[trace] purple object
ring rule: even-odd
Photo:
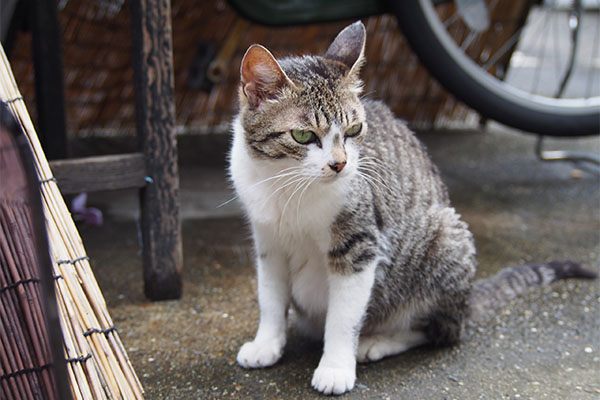
[[[102,225],[103,221],[103,217],[102,213],[99,209],[91,207],[86,207],[87,199],[87,193],[81,193],[74,198],[71,205],[73,215],[75,219],[84,221],[86,223],[98,227]]]

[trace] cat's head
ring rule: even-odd
[[[365,38],[366,34],[364,25],[359,21],[341,31],[323,56],[292,57],[276,60],[267,49],[259,45],[253,45],[247,51],[241,64],[240,118],[249,152],[254,158],[268,162],[277,162],[286,167],[300,166],[305,174],[327,181],[354,173],[357,167],[360,145],[367,131],[364,108],[359,99],[362,83],[359,77],[359,71],[364,59]]]

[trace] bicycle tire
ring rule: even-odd
[[[485,117],[495,120],[503,124],[528,132],[551,136],[585,136],[600,134],[600,98],[596,97],[584,100],[576,99],[564,99],[554,100],[522,92],[489,75],[463,53],[449,36],[439,20],[430,0],[390,0],[390,8],[394,13],[404,34],[413,50],[427,69],[450,93]]]

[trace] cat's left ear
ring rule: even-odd
[[[363,62],[366,38],[366,29],[361,21],[357,21],[343,29],[336,37],[324,55],[325,57],[345,64],[349,69],[348,75],[357,75]]]

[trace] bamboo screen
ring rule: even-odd
[[[81,239],[56,183],[37,137],[22,97],[17,87],[3,49],[0,46],[0,100],[6,103],[25,133],[34,155],[34,163],[41,190],[43,211],[50,250],[61,327],[64,340],[64,350],[70,384],[74,398],[83,400],[98,399],[143,399],[143,389],[132,367],[110,316],[104,299],[93,273]],[[9,347],[4,349],[9,356],[16,354],[17,350]],[[28,397],[25,390],[25,399],[45,397]]]

